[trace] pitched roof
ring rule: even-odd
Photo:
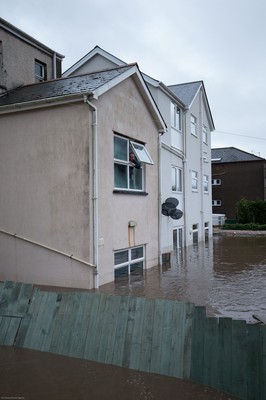
[[[94,48],[79,60],[65,71],[61,76],[66,77],[72,74],[94,57],[96,55],[101,55],[105,58],[112,62],[115,65],[120,66],[124,66],[128,64],[126,63],[110,53],[104,50],[100,47],[97,44]]]
[[[197,82],[192,82],[180,84],[172,85],[168,85],[168,88],[188,107],[190,107],[195,97],[203,83],[202,81],[195,81]]]
[[[52,98],[69,95],[92,92],[109,82],[131,68],[133,68],[131,64],[126,66],[83,75],[64,78],[23,86],[9,92],[0,97],[0,107],[8,105]]]
[[[149,91],[136,63],[123,66],[76,76],[67,77],[19,87],[0,96],[0,114],[12,111],[16,111],[23,108],[31,108],[35,106],[41,106],[60,101],[70,101],[83,99],[84,95],[92,96],[96,99],[104,93],[128,78],[132,77],[142,96],[160,132],[165,132],[167,127],[159,109]]]
[[[210,126],[212,131],[215,129],[214,123],[211,111],[206,92],[205,87],[203,81],[197,81],[193,82],[190,82],[181,84],[171,85],[167,87],[175,94],[175,96],[178,98],[185,104],[188,109],[190,108],[196,96],[201,88],[203,89],[204,100],[208,114]]]
[[[220,148],[212,149],[211,151],[212,163],[226,163],[233,162],[250,161],[254,161],[265,160],[262,158],[254,155],[236,148],[234,147],[229,147],[225,148]]]

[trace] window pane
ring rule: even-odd
[[[191,132],[194,136],[195,135],[197,134],[196,129],[196,119],[192,114],[191,116]]]
[[[181,126],[180,121],[181,123],[180,116],[180,109],[178,108],[176,108],[176,128],[180,130],[181,128]]]
[[[119,268],[115,269],[115,279],[120,278],[122,278],[128,275],[128,266],[126,266]]]
[[[181,192],[182,190],[182,171],[183,170],[179,169],[177,171],[177,190]]]
[[[121,251],[114,254],[115,260],[115,265],[118,265],[123,263],[128,262],[128,252],[126,249],[125,251]]]
[[[131,250],[131,258],[132,260],[137,259],[143,257],[143,247],[137,247],[139,248],[135,248]]]
[[[142,168],[138,169],[134,167],[129,167],[130,189],[142,190],[143,187],[142,182]]]
[[[192,172],[192,189],[197,189],[197,172],[193,171]]]
[[[42,65],[35,63],[35,75],[37,75],[39,77],[43,77],[43,69]]]
[[[114,158],[117,159],[125,161],[129,160],[128,159],[128,141],[125,139],[120,138],[116,136],[114,136]]]
[[[174,126],[175,126],[175,106],[172,102],[171,104],[171,125]]]
[[[141,261],[130,265],[130,274],[133,275],[143,275],[143,261]]]
[[[208,192],[208,176],[206,175],[204,175],[204,191],[207,192]]]
[[[127,179],[127,167],[126,165],[118,164],[114,164],[114,182],[115,188],[128,188]]]
[[[176,191],[177,190],[176,179],[176,168],[174,167],[172,167],[172,191]]]
[[[153,162],[147,150],[143,145],[131,142],[131,145],[136,156],[140,162],[148,163],[149,164],[153,164]]]
[[[208,133],[207,128],[204,124],[203,127],[203,140],[206,144],[207,143]]]

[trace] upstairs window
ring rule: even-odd
[[[221,185],[221,179],[217,178],[219,179],[212,179],[212,184],[213,186],[220,185]]]
[[[212,200],[212,206],[221,206],[222,204],[221,200]]]
[[[114,137],[114,185],[115,189],[137,191],[144,191],[144,164],[154,164],[147,150],[144,145],[131,141],[129,139],[116,135]]]
[[[197,136],[197,120],[195,116],[191,114],[190,121],[191,130],[191,134],[194,134],[192,135]]]
[[[46,80],[47,78],[47,71],[46,64],[43,63],[37,60],[35,60],[35,81],[38,82],[42,82]]]
[[[172,191],[175,192],[182,192],[182,171],[180,168],[173,166],[172,167]]]
[[[208,193],[209,191],[209,179],[207,175],[204,175],[203,179],[204,193]]]
[[[205,144],[209,143],[208,142],[208,129],[206,125],[203,125],[202,130],[202,139]]]
[[[192,171],[192,191],[197,191],[198,189],[198,173],[196,171]]]
[[[180,131],[181,131],[182,126],[181,125],[181,111],[179,107],[173,103],[171,103],[171,126]]]

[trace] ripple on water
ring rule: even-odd
[[[102,286],[99,291],[124,295],[144,296],[153,299],[160,298],[184,301],[206,306],[208,315],[219,315],[239,319],[243,319],[249,322],[255,322],[251,315],[266,311],[266,237],[231,237],[219,236],[205,244],[200,244],[196,247],[191,246],[181,252],[177,251],[172,253],[171,261],[162,267],[155,267],[145,272],[143,277],[132,277],[130,281],[126,279]]]

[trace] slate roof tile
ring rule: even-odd
[[[235,162],[248,161],[252,161],[265,160],[262,158],[257,156],[241,150],[234,147],[228,147],[226,148],[220,148],[212,149],[211,152],[212,162],[215,163],[224,163]]]
[[[132,65],[128,65],[126,66],[120,67],[78,76],[63,78],[19,87],[7,93],[0,96],[0,107],[2,106],[15,104],[38,100],[46,99],[63,96],[89,92],[93,91],[120,75],[124,72],[132,67]]]

